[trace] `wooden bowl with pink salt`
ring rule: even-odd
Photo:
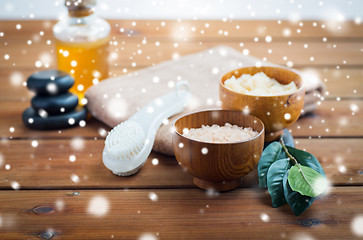
[[[173,135],[173,144],[175,156],[181,167],[186,168],[193,177],[193,181],[196,186],[207,190],[226,191],[234,189],[240,186],[242,177],[247,174],[255,168],[259,160],[263,150],[264,140],[264,126],[261,120],[256,117],[244,114],[240,111],[228,110],[210,110],[192,113],[181,117],[174,123],[175,131]]]

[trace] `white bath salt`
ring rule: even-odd
[[[249,74],[242,74],[238,79],[234,76],[224,82],[224,85],[230,90],[250,95],[259,96],[272,96],[286,94],[294,92],[298,89],[294,81],[290,82],[291,83],[285,85],[279,83],[276,79],[270,78],[263,72],[259,72],[252,76]]]
[[[223,127],[215,124],[211,126],[204,125],[200,128],[192,128],[185,132],[183,136],[196,140],[209,143],[230,143],[242,141],[255,137],[259,133],[250,128],[251,127],[246,128],[240,127],[236,125],[231,125],[230,123],[226,123]]]

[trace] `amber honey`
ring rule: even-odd
[[[109,37],[108,37],[92,42],[66,42],[58,40],[55,41],[57,54],[58,69],[67,72],[73,76],[76,82],[70,90],[73,93],[78,95],[80,103],[84,103],[83,100],[85,91],[91,86],[108,77],[108,45]]]

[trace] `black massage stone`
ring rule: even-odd
[[[38,114],[36,110],[30,107],[23,112],[22,119],[25,125],[30,128],[38,130],[51,130],[67,128],[75,126],[79,126],[79,122],[82,120],[86,121],[87,113],[86,108],[79,107],[75,110],[71,112],[66,113],[59,115],[50,115],[46,117],[42,117]]]
[[[59,95],[53,96],[45,96],[41,95],[41,96],[38,95],[32,98],[31,103],[32,107],[37,111],[41,109],[45,110],[46,111],[48,115],[54,115],[66,113],[72,111],[77,107],[78,103],[78,97],[75,95],[71,93],[67,92]]]
[[[70,75],[65,72],[57,70],[47,70],[43,71],[37,72],[31,75],[27,80],[27,87],[38,95],[55,95],[67,92],[74,84],[74,79]]]

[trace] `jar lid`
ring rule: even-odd
[[[96,4],[96,0],[65,0],[65,6],[67,6],[69,13],[70,16],[73,17],[84,17],[89,15],[93,13],[93,8]]]

